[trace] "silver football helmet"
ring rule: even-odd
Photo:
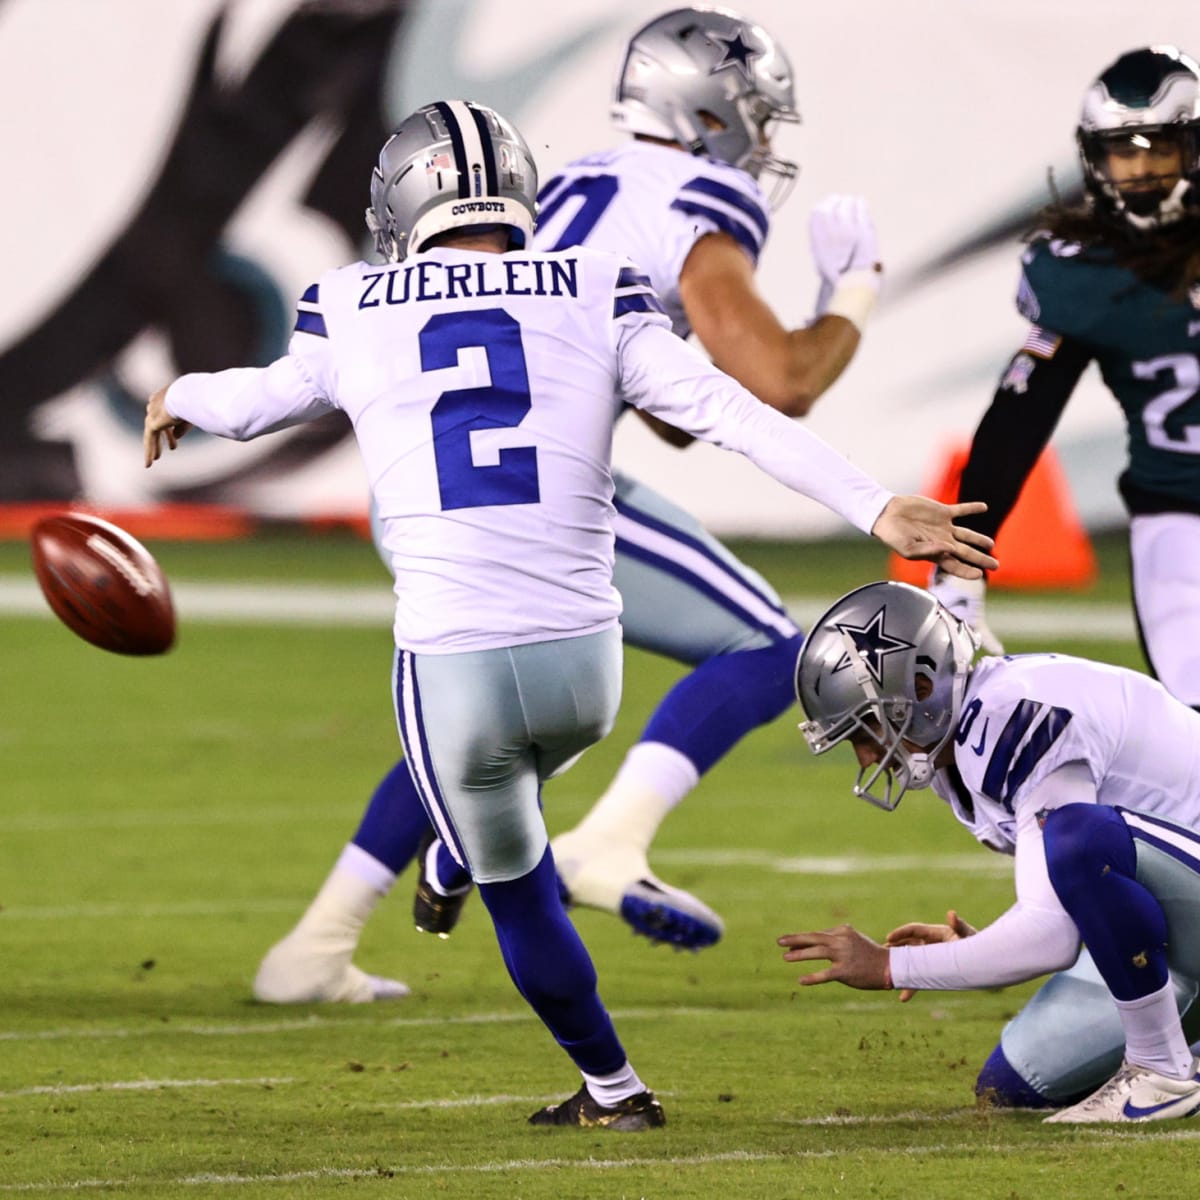
[[[510,230],[510,247],[520,248],[530,244],[536,220],[537,169],[527,144],[515,126],[491,108],[474,102],[452,100],[425,105],[399,124],[383,147],[372,177],[366,221],[379,253],[390,262],[400,262],[437,234],[468,226],[504,226]]]
[[[1178,220],[1184,213],[1185,203],[1196,203],[1200,197],[1192,191],[1200,182],[1200,66],[1176,47],[1163,45],[1133,50],[1114,61],[1087,90],[1076,134],[1085,186],[1101,213],[1126,221],[1138,230],[1154,229]],[[1141,178],[1135,187],[1118,185],[1111,176],[1111,158],[1153,148],[1179,148],[1179,176]]]
[[[612,117],[616,125],[627,132],[674,141],[696,154],[739,167],[757,179],[765,173],[773,178],[769,199],[774,207],[783,202],[797,174],[797,164],[772,154],[769,140],[775,123],[800,121],[794,103],[792,67],[779,43],[762,27],[727,10],[714,8],[684,8],[661,15],[632,35],[618,74]]]
[[[850,737],[866,738],[880,749],[876,761],[860,768],[853,793],[887,810],[895,809],[906,790],[924,788],[932,781],[937,756],[955,732],[971,665],[978,647],[974,634],[926,591],[903,583],[881,582],[863,586],[839,599],[813,626],[798,658],[796,680],[797,696],[808,719],[799,726],[810,748],[818,755]],[[904,745],[905,741],[921,748],[915,751]]]

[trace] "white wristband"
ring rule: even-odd
[[[828,303],[823,311],[825,315],[839,315],[852,322],[861,333],[878,298],[882,273],[870,268],[847,272],[838,279]]]

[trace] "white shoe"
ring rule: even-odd
[[[1194,1060],[1190,1078],[1174,1079],[1147,1068],[1125,1062],[1115,1076],[1089,1097],[1044,1119],[1045,1123],[1060,1123],[1139,1122],[1189,1117],[1200,1112],[1200,1060]]]
[[[554,838],[551,845],[564,902],[594,908],[620,916],[634,931],[653,941],[695,950],[714,944],[723,936],[724,924],[719,915],[692,894],[664,883],[651,872],[645,853],[635,845],[596,837],[573,830]]]
[[[294,931],[270,949],[260,964],[253,986],[254,997],[261,1002],[273,1004],[360,1003],[399,999],[410,994],[410,989],[404,982],[367,974],[352,964],[348,953],[332,952],[322,947],[318,939]]]

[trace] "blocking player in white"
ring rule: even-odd
[[[799,979],[806,985],[837,981],[862,989],[968,989],[1010,985],[1069,967],[1086,945],[1110,995],[1124,1034],[1124,1061],[1112,1078],[1083,1100],[1046,1118],[1059,1123],[1138,1122],[1191,1116],[1200,1111],[1200,1067],[1183,1032],[1172,973],[1195,993],[1200,967],[1200,716],[1153,679],[1129,670],[1053,653],[984,658],[974,665],[975,634],[927,592],[901,584],[877,582],[843,596],[815,625],[797,663],[797,690],[808,720],[800,728],[817,754],[848,740],[861,767],[853,792],[891,811],[908,789],[930,786],[981,844],[1014,856],[1016,903],[979,932],[951,911],[947,925],[902,925],[881,946],[849,926],[781,936],[787,962],[828,960],[829,965]]]
[[[536,246],[553,251],[579,244],[628,255],[643,269],[680,338],[694,333],[716,363],[767,404],[792,417],[803,416],[854,355],[881,280],[876,236],[863,199],[838,195],[820,203],[811,216],[811,245],[822,283],[812,324],[789,330],[775,315],[755,287],[754,273],[776,206],[790,188],[797,166],[773,153],[770,137],[778,123],[797,121],[791,65],[779,43],[754,22],[723,11],[687,7],[657,17],[633,35],[622,57],[613,120],[632,137],[615,150],[587,156],[562,169],[542,188]],[[706,532],[696,520],[643,483],[617,472],[615,582],[622,597],[625,641],[694,666],[662,701],[608,789],[578,827],[553,841],[557,868],[572,901],[619,914],[634,930],[656,940],[696,950],[720,939],[724,923],[704,901],[655,877],[646,858],[651,841],[666,816],[747,732],[778,717],[792,702],[792,667],[803,637],[773,588]],[[415,855],[423,830],[406,822],[408,773],[400,763],[377,788],[358,829],[299,925],[267,953],[255,979],[255,996],[274,1003],[376,999],[402,993],[403,984],[364,974],[350,962],[365,919]],[[436,847],[423,847],[415,915],[417,926],[446,936],[457,920],[470,883]],[[659,433],[680,446],[691,437],[651,419]]]
[[[150,398],[144,427],[147,467],[190,426],[243,441],[341,409],[353,424],[395,579],[394,701],[407,768],[445,847],[479,886],[512,980],[580,1070],[584,1082],[574,1097],[533,1114],[532,1123],[637,1130],[664,1124],[662,1108],[631,1067],[598,994],[594,967],[562,905],[540,805],[540,784],[610,729],[621,691],[620,599],[612,583],[611,427],[622,404],[632,404],[693,434],[743,453],[791,488],[819,500],[903,554],[925,556],[970,575],[994,564],[985,535],[958,536],[952,518],[978,508],[892,495],[811,434],[766,407],[675,337],[649,282],[627,259],[584,248],[549,253],[532,251],[537,174],[525,142],[509,122],[483,105],[452,100],[425,106],[402,123],[384,146],[372,182],[372,225],[387,266],[358,262],[327,273],[304,294],[288,354],[268,367],[186,375]]]

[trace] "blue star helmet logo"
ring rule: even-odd
[[[915,648],[915,644],[888,634],[883,627],[887,605],[883,605],[864,626],[855,626],[848,623],[836,623],[835,628],[841,633],[849,636],[876,683],[882,686],[883,659],[889,654]],[[850,667],[851,663],[849,654],[845,652],[833,669],[833,674]]]
[[[736,66],[748,83],[753,80],[753,72],[750,60],[761,56],[762,52],[753,48],[744,41],[740,28],[732,38],[709,35],[711,41],[721,47],[724,56],[710,70],[711,75],[729,66]]]

